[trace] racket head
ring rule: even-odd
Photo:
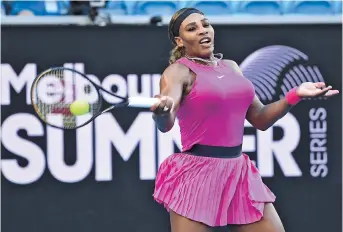
[[[89,123],[96,117],[101,114],[102,100],[97,84],[91,80],[84,74],[76,70],[64,67],[55,67],[44,71],[35,78],[31,87],[31,101],[36,114],[42,121],[52,127],[66,130],[79,128]],[[81,115],[74,115],[70,110],[70,106],[74,101],[88,103],[87,112]]]

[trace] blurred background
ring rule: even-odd
[[[87,74],[103,86],[123,96],[153,96],[159,92],[159,77],[167,66],[171,44],[168,38],[167,25],[173,12],[183,7],[196,7],[205,13],[215,28],[215,51],[223,53],[225,59],[236,60],[243,72],[255,85],[256,93],[265,104],[278,100],[290,89],[305,81],[323,81],[342,91],[342,1],[212,1],[1,1],[1,206],[1,232],[85,232],[104,231],[137,232],[170,232],[168,213],[159,205],[153,201],[154,180],[159,166],[167,156],[180,150],[179,126],[175,125],[172,131],[166,134],[158,132],[148,111],[137,109],[123,109],[102,115],[92,123],[74,132],[64,132],[48,127],[37,118],[32,108],[29,94],[33,78],[45,69],[56,66],[63,66],[76,69]],[[305,100],[271,128],[263,132],[255,130],[247,122],[245,126],[243,150],[255,161],[265,182],[277,196],[275,204],[287,232],[338,232],[342,230],[342,100],[341,95],[331,99]],[[105,104],[113,104],[116,100],[104,94]],[[215,231],[230,231],[229,226]]]

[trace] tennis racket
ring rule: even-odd
[[[86,125],[102,114],[116,108],[125,107],[130,107],[149,108],[160,101],[158,98],[132,97],[127,97],[129,98],[119,96],[97,84],[84,74],[73,69],[62,67],[55,67],[47,70],[38,75],[34,80],[31,89],[31,99],[33,107],[38,117],[47,124],[53,127],[63,129],[76,129]],[[107,108],[102,107],[103,99],[101,93],[106,93],[117,98],[118,98],[118,103],[114,104]],[[69,107],[77,102],[82,102],[83,106],[82,107],[85,113],[74,115]]]

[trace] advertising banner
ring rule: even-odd
[[[141,232],[169,232],[169,216],[163,207],[153,201],[154,180],[159,166],[165,158],[181,148],[178,124],[167,134],[159,133],[147,109],[122,109],[104,114],[88,125],[75,131],[63,131],[47,126],[37,118],[32,108],[29,90],[36,75],[49,67],[62,66],[76,69],[95,79],[105,88],[123,96],[153,96],[159,92],[159,77],[168,64],[168,56],[171,49],[166,27],[146,26],[116,26],[103,27],[19,26],[3,26],[1,42],[1,117],[2,231],[7,232],[25,231],[30,232],[92,232],[96,231]],[[243,150],[256,164],[266,184],[277,196],[275,205],[287,232],[309,231],[314,232],[330,231],[341,232],[342,156],[342,99],[340,95],[330,99],[304,100],[267,131],[257,131],[247,121],[245,126]],[[265,105],[281,98],[287,91],[303,82],[323,81],[337,89],[342,90],[342,25],[227,25],[215,26],[215,51],[224,54],[224,58],[234,60],[239,64],[245,76],[254,84],[257,95]],[[116,103],[119,99],[103,94],[106,104]],[[224,227],[216,231],[229,231]]]

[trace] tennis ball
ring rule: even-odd
[[[88,113],[90,109],[90,106],[88,102],[83,100],[77,100],[70,104],[70,112],[74,115],[79,116]]]

